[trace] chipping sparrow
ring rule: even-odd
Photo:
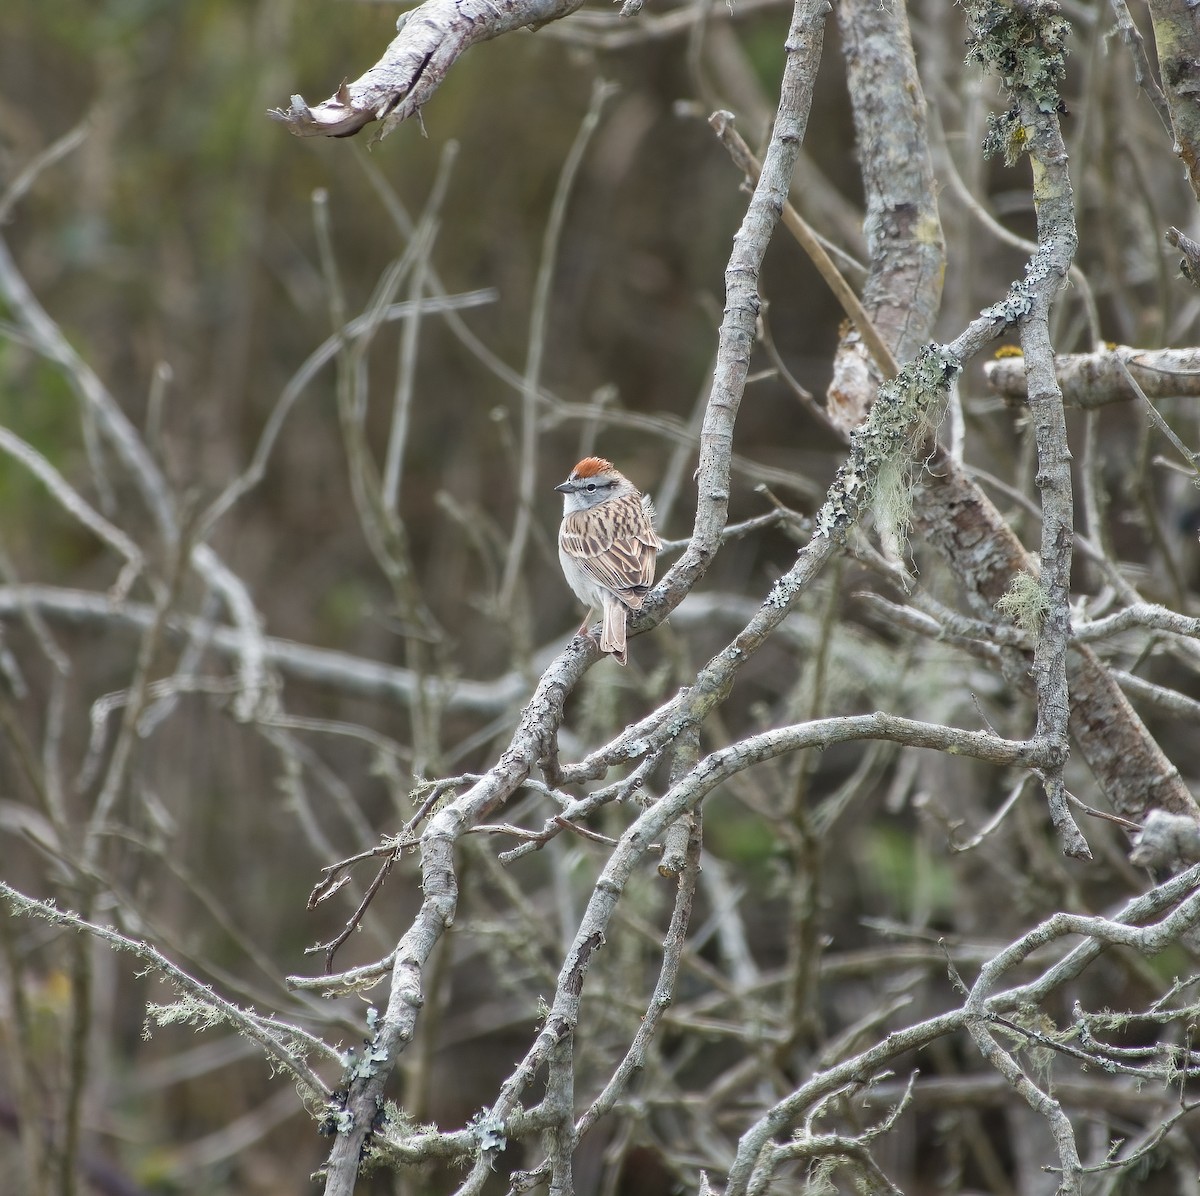
[[[652,503],[608,461],[597,456],[580,460],[566,481],[554,488],[564,494],[564,515],[559,534],[559,559],[569,587],[589,609],[579,632],[586,633],[593,610],[603,612],[600,650],[613,655],[620,665],[627,664],[626,629],[628,610],[639,610],[653,582],[657,552],[662,545],[654,529]]]

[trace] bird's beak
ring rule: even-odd
[[[575,488],[575,484],[572,481],[568,480],[554,487],[555,491],[567,494],[574,492]]]

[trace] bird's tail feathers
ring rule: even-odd
[[[627,608],[620,600],[609,598],[604,603],[602,631],[600,645],[602,651],[611,654],[620,665],[627,665],[627,639],[626,632]]]

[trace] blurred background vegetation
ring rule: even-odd
[[[516,502],[520,397],[438,316],[423,318],[401,507],[419,587],[444,634],[435,648],[440,673],[482,680],[535,672],[536,653],[564,641],[580,617],[555,561],[556,483],[593,446],[653,492],[705,399],[724,294],[722,271],[745,203],[738,176],[703,119],[719,104],[734,109],[749,140],[761,143],[781,70],[786,5],[711,6],[703,28],[613,45],[610,6],[596,3],[568,22],[473,47],[422,114],[381,143],[294,139],[265,115],[296,91],[315,101],[374,62],[394,32],[394,6],[341,0],[7,0],[0,21],[0,181],[5,185],[54,140],[86,119],[84,144],[43,174],[1,231],[35,295],[147,436],[184,509],[201,507],[245,466],[285,384],[333,328],[314,226],[314,192],[324,192],[348,311],[358,313],[406,244],[393,213],[421,214],[451,142],[458,143],[429,261],[449,294],[494,287],[495,301],[461,313],[472,334],[515,372],[525,368],[533,293],[554,190],[599,78],[616,84],[571,195],[553,275],[542,384],[564,402],[542,418],[533,542],[513,603],[496,602]],[[238,724],[223,701],[194,695],[137,751],[123,841],[105,860],[114,887],[147,912],[143,933],[244,1001],[318,1018],[279,978],[320,967],[303,948],[338,931],[355,899],[303,911],[320,866],[370,846],[410,816],[411,727],[405,706],[291,679],[284,689],[289,716],[369,729],[399,746],[281,724],[272,737]],[[775,926],[789,883],[778,837],[760,815],[774,784],[822,799],[857,781],[830,819],[823,932],[842,950],[875,940],[866,917],[996,942],[1072,892],[1111,896],[1138,888],[1113,833],[1096,830],[1102,862],[1087,869],[1055,859],[1039,808],[1024,810],[983,872],[946,852],[945,821],[983,821],[1006,787],[991,769],[947,760],[910,768],[901,752],[840,749],[764,783],[736,785],[711,807],[708,850],[739,870],[755,959],[768,970],[787,956]],[[125,961],[89,944],[95,965],[86,1155],[157,1192],[295,1193],[326,1152],[298,1101],[237,1038],[166,1029],[142,1040],[143,1004],[163,994]],[[250,589],[269,634],[402,665],[407,633],[355,515],[330,366],[305,388],[259,486],[223,520],[211,542]],[[1075,3],[1067,124],[1081,232],[1080,263],[1098,294],[1106,337],[1144,347],[1195,343],[1198,306],[1160,239],[1166,225],[1194,226],[1193,204],[1169,141],[1106,32],[1105,5]],[[805,602],[791,646],[753,664],[726,712],[728,734],[808,709],[815,686],[827,712],[875,709],[969,722],[976,698],[1002,733],[1028,732],[1028,705],[945,650],[858,616],[859,567],[847,561]],[[945,4],[910,5],[918,56],[932,115],[949,261],[941,329],[952,334],[1018,275],[1026,254],[986,232],[951,181],[951,161],[977,202],[1021,236],[1033,229],[1026,168],[984,162],[979,150],[994,89],[962,66],[964,31]],[[405,1099],[419,1116],[462,1125],[514,1061],[538,1012],[512,976],[501,879],[481,855],[466,876],[461,950]],[[595,668],[568,717],[579,746],[634,717],[714,651],[795,555],[795,543],[777,529],[731,542],[702,586],[713,603],[636,642],[628,676]],[[1158,469],[1143,419],[1128,406],[1104,411],[1098,430],[1114,540],[1150,595],[1195,613],[1195,504],[1190,482]],[[786,503],[811,511],[841,453],[761,348],[739,419],[733,521],[764,512],[763,481]],[[122,477],[89,449],[86,422],[63,374],[13,335],[0,337],[0,417],[144,544],[154,540]],[[17,462],[0,457],[0,537],[7,580],[103,591],[116,579],[113,558]],[[836,29],[832,21],[795,199],[815,225],[852,255],[862,256],[860,192]],[[781,361],[803,387],[822,393],[842,317],[796,246],[777,237],[763,275],[767,322]],[[68,946],[47,927],[6,930],[9,990],[25,993],[49,1117],[73,1022]],[[53,629],[73,663],[62,753],[73,771],[83,766],[95,700],[129,685],[135,634],[57,622]],[[0,874],[18,886],[71,903],[71,873],[24,837],[29,783],[15,754],[0,746]],[[1028,493],[1033,457],[1019,414],[988,397],[975,370],[962,384],[973,460]],[[510,730],[524,692],[489,714],[442,711],[430,776],[483,767]],[[338,965],[381,955],[418,900],[411,872],[398,872]],[[402,332],[388,324],[372,342],[370,425],[382,453]],[[32,691],[16,715],[33,743],[46,734],[47,668],[18,624],[5,631]],[[1156,725],[1186,778],[1200,771],[1194,728],[1164,716]],[[585,894],[554,889],[536,856],[511,877],[548,911]],[[1090,348],[1079,304],[1069,294],[1057,319],[1060,351]],[[632,1153],[620,1191],[667,1191],[653,1158]],[[691,525],[688,457],[662,532],[682,539]],[[664,432],[599,418],[596,409],[674,417]],[[0,1123],[18,1122],[6,1054],[0,1038]],[[836,614],[840,624],[818,680],[809,650]],[[666,899],[647,882],[640,914],[654,923]],[[526,980],[554,962],[546,943],[531,946]],[[996,499],[1024,532],[1036,527],[1014,497]],[[1176,427],[1195,444],[1196,412],[1179,407]],[[340,1028],[350,1042],[362,1010],[349,1001]],[[867,982],[844,999],[857,1011],[875,1000]]]

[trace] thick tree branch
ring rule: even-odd
[[[838,6],[839,27],[846,43],[845,60],[867,206],[864,228],[872,266],[861,299],[877,331],[899,363],[907,362],[931,336],[941,300],[945,253],[929,151],[924,97],[919,82],[905,6],[880,5],[872,0],[855,0]],[[836,426],[847,432],[860,424],[870,409],[879,375],[872,367],[861,336],[855,329],[841,338],[827,395],[829,415]]]
[[[1200,395],[1200,351],[1194,348],[1145,350],[1115,345],[1112,349],[1086,354],[1059,354],[1054,359],[1055,376],[1066,406],[1092,410],[1112,403],[1131,401],[1139,397],[1122,364],[1148,398],[1193,397]],[[1029,395],[1024,358],[1020,356],[1004,356],[985,363],[984,375],[991,388],[1008,400],[1025,401]]]
[[[1042,493],[1040,584],[1048,606],[1035,647],[1033,668],[1037,697],[1037,734],[1067,746],[1069,711],[1067,649],[1070,631],[1070,590],[1074,524],[1069,446],[1062,397],[1055,380],[1049,322],[1050,308],[1065,281],[1077,246],[1072,190],[1067,170],[1067,156],[1055,114],[1045,112],[1030,91],[1019,94],[1018,103],[1026,126],[1034,179],[1034,202],[1037,215],[1039,252],[1027,273],[1032,307],[1020,324],[1039,465],[1035,480]],[[1065,758],[1045,775],[1045,787],[1052,817],[1066,854],[1091,858],[1087,844],[1068,810],[1062,776]]]
[[[1162,81],[1175,139],[1175,150],[1184,163],[1194,195],[1200,201],[1200,27],[1197,22],[1195,6],[1185,0],[1148,0]]]
[[[1135,838],[1130,857],[1131,862],[1140,867],[1179,869],[1183,864],[1190,864],[1200,860],[1200,821],[1188,815],[1171,814],[1161,810],[1154,810],[1146,819],[1142,830]]]
[[[1154,807],[1200,816],[1200,811],[1175,767],[1130,704],[1110,672],[1089,647],[1080,643],[1069,653],[1070,734],[1115,812],[1138,822]],[[1037,566],[987,495],[944,450],[938,450],[921,479],[913,518],[920,535],[950,562],[967,599],[980,618],[995,617],[995,605],[1019,573],[1033,574]],[[1007,675],[1021,685],[1028,684],[1026,657],[1016,658]]]

